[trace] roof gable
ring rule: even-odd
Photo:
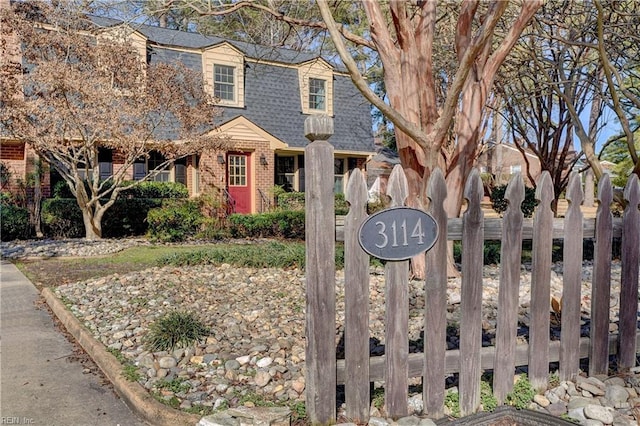
[[[265,141],[269,142],[271,150],[288,148],[288,145],[249,120],[243,116],[239,116],[223,124],[212,132],[222,134],[232,140]]]

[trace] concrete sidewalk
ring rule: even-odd
[[[3,260],[0,269],[0,424],[64,425],[69,426],[100,425],[144,426],[148,424],[137,417],[97,374],[82,372],[86,368],[79,362],[71,360],[74,354],[72,345],[56,328],[48,311],[35,305],[40,295],[30,281],[12,264]]]

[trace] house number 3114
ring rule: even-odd
[[[386,260],[405,260],[430,249],[434,244],[438,235],[438,228],[434,219],[427,213],[421,210],[405,207],[396,207],[379,212],[369,217],[361,226],[359,232],[359,242],[363,249],[372,256]]]
[[[379,239],[381,243],[375,246],[381,249],[387,247],[389,240],[387,233],[387,224],[382,221],[376,221],[376,225],[378,228]],[[422,218],[419,217],[410,235],[410,238],[417,238],[417,245],[424,245],[425,232],[422,229]],[[398,231],[397,220],[392,220],[390,227],[391,237],[392,243],[392,247],[399,247],[398,238]],[[399,227],[401,243],[402,246],[409,246],[409,241],[407,235],[407,222],[405,218]]]

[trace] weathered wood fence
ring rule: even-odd
[[[355,169],[348,182],[346,198],[351,208],[344,221],[345,267],[345,359],[336,361],[335,369],[326,366],[334,360],[318,362],[309,358],[314,353],[335,354],[335,296],[330,273],[324,285],[307,286],[307,333],[311,333],[323,322],[334,329],[334,334],[321,340],[307,334],[315,348],[307,353],[308,377],[317,378],[307,382],[307,402],[312,423],[327,423],[335,420],[336,390],[332,383],[345,384],[347,418],[359,423],[368,422],[370,406],[370,381],[385,381],[385,409],[392,418],[408,415],[408,378],[422,376],[424,413],[431,418],[444,417],[445,376],[458,372],[461,415],[469,415],[479,410],[481,373],[493,369],[493,390],[500,404],[512,388],[517,366],[528,366],[529,379],[537,389],[546,389],[550,362],[559,362],[560,380],[571,379],[578,375],[580,358],[589,358],[589,374],[607,374],[610,354],[617,354],[617,366],[622,369],[635,366],[638,347],[637,313],[640,254],[640,185],[635,175],[630,178],[624,191],[626,207],[622,218],[613,218],[610,208],[613,191],[606,174],[599,184],[599,206],[595,220],[585,220],[580,209],[583,193],[578,174],[572,174],[566,196],[570,206],[563,219],[554,219],[551,207],[553,188],[549,174],[545,172],[537,183],[536,197],[539,201],[532,220],[525,220],[520,206],[524,198],[524,187],[520,175],[512,177],[505,195],[509,206],[502,219],[484,220],[480,205],[484,190],[477,170],[470,175],[464,193],[468,206],[461,219],[448,219],[442,206],[447,192],[443,174],[437,169],[432,175],[422,199],[429,200],[428,211],[438,223],[440,234],[435,246],[426,253],[427,277],[425,283],[424,354],[409,354],[408,317],[408,261],[387,262],[385,266],[385,356],[369,357],[369,257],[358,244],[358,229],[366,218],[367,187],[363,175]],[[502,243],[495,347],[482,347],[482,287],[483,247],[485,239],[500,239]],[[446,272],[447,240],[462,240],[460,345],[458,350],[446,350],[447,277]],[[529,344],[516,344],[517,333],[522,239],[533,239]],[[553,239],[564,238],[561,334],[559,341],[550,341],[550,289]],[[580,337],[583,238],[595,238],[593,270],[590,337]],[[612,243],[613,236],[622,237],[622,267],[618,335],[609,334]],[[401,167],[397,165],[390,178],[388,194],[394,206],[402,206],[407,196],[407,182]],[[323,247],[315,247],[312,260],[322,265],[324,275],[333,255],[331,243],[326,241]],[[316,216],[332,217],[332,200],[326,205],[315,204]],[[328,374],[336,377],[323,384],[320,379]],[[313,175],[310,164],[306,173]],[[310,309],[309,299],[316,308]]]

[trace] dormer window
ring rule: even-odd
[[[222,101],[235,102],[235,85],[234,80],[235,68],[231,66],[214,64],[214,96]]]
[[[314,78],[309,78],[309,109],[315,110],[326,111],[326,81],[322,79]]]
[[[221,106],[228,107],[244,108],[245,97],[244,90],[244,73],[245,65],[243,53],[228,43],[225,42],[205,49],[202,54],[202,67],[205,80],[206,89],[216,100]]]
[[[333,116],[333,68],[325,61],[321,59],[317,59],[302,64],[298,66],[298,73],[300,88],[300,98],[301,110],[303,114],[314,114],[321,113]]]

